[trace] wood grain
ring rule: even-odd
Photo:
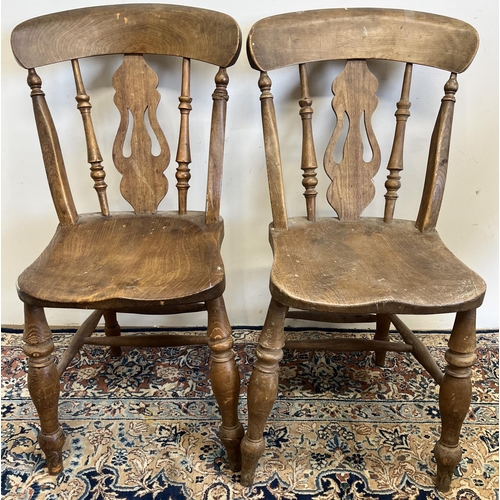
[[[379,170],[381,159],[380,149],[371,124],[371,118],[377,106],[378,101],[375,93],[378,87],[378,82],[376,78],[369,70],[364,60],[349,60],[341,74],[333,81],[332,90],[334,94],[332,106],[337,118],[336,126],[325,151],[324,160],[325,170],[331,180],[327,193],[327,200],[337,213],[340,220],[357,220],[376,194],[372,179]],[[342,160],[338,163],[334,161],[334,151],[344,126],[348,127],[347,133],[342,152]],[[372,155],[370,161],[364,161],[364,146],[361,132],[361,128],[365,129]]]
[[[320,311],[344,313],[388,313],[429,314],[451,312],[478,307],[483,299],[486,287],[484,281],[454,256],[445,246],[436,231],[421,234],[411,221],[394,220],[392,224],[386,224],[380,219],[364,218],[356,222],[343,222],[329,218],[318,219],[314,224],[303,218],[289,219],[289,229],[285,231],[271,228],[270,235],[274,253],[270,287],[273,297],[291,307]]]
[[[407,10],[365,8],[313,10],[283,14],[262,19],[253,25],[248,38],[247,49],[251,65],[262,72],[300,63],[336,59],[384,59],[426,65],[459,73],[465,71],[472,61],[478,48],[479,38],[475,29],[465,22],[438,15]]]
[[[160,94],[156,89],[158,85],[158,78],[156,74],[148,65],[142,55],[128,55],[124,56],[123,62],[113,76],[113,86],[116,91],[114,101],[120,112],[121,119],[117,135],[113,147],[113,158],[116,168],[122,175],[120,189],[123,196],[132,206],[137,214],[155,214],[158,206],[168,191],[168,182],[163,173],[168,166],[170,159],[170,150],[166,139],[159,125],[156,114],[156,110],[160,99]],[[158,155],[152,155],[152,140],[146,127],[145,118],[146,112],[155,137],[159,144],[160,150]],[[129,155],[124,155],[124,145],[128,128],[132,126],[129,119],[129,111],[133,118]]]
[[[416,223],[416,227],[421,231],[427,231],[435,229],[437,222],[443,198],[447,174],[452,125],[455,100],[455,94],[458,89],[458,85],[456,74],[452,74],[445,86],[445,95],[443,98],[431,140],[427,169],[423,193],[420,207]]]
[[[174,213],[162,212],[154,217],[115,212],[109,219],[96,214],[82,215],[77,224],[70,226],[59,226],[50,244],[38,259],[22,273],[18,280],[19,295],[24,302],[51,307],[105,308],[120,309],[124,307],[157,306],[164,304],[204,301],[219,296],[222,292],[225,284],[223,263],[219,251],[222,238],[222,223],[205,226],[205,212],[191,212],[181,218]]]
[[[259,79],[259,85],[261,92],[261,106],[262,124],[264,139],[264,146],[269,189],[273,221],[274,225],[278,228],[287,228],[287,217],[282,174],[282,163],[274,103],[271,91],[272,82],[267,73],[262,72]]]
[[[165,4],[136,4],[132,3],[77,9],[42,16],[25,21],[12,31],[11,42],[14,54],[19,63],[26,68],[31,68],[68,60],[99,55],[133,53],[181,56],[206,62],[227,68],[236,62],[241,44],[240,30],[237,24],[230,16],[210,10]]]
[[[227,104],[229,97],[227,90],[227,86],[229,82],[229,78],[225,68],[220,68],[215,78],[216,87],[212,95],[213,102],[212,113],[212,123],[210,137],[206,204],[206,220],[207,224],[213,223],[217,221],[219,217],[222,186],[222,170],[224,154]]]
[[[59,221],[62,225],[69,225],[73,224],[78,220],[78,216],[76,208],[70,188],[57,132],[49,109],[45,98],[45,94],[42,90],[42,81],[35,71],[32,69],[28,71],[28,84],[30,87],[34,113],[41,150],[46,173],[52,198]]]

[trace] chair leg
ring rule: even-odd
[[[472,392],[471,375],[471,367],[476,359],[475,353],[476,343],[476,327],[475,322],[476,310],[457,313],[455,321],[445,356],[447,363],[443,380],[440,386],[439,403],[442,423],[441,436],[435,447],[434,452],[437,463],[436,487],[443,492],[449,491],[453,473],[461,458],[462,450],[459,441],[461,428],[470,406]]]
[[[121,335],[121,331],[120,326],[117,321],[117,316],[115,310],[105,310],[104,313],[105,324],[104,331],[106,336],[112,337]],[[121,357],[122,351],[120,346],[110,346],[110,352],[112,357]]]
[[[390,319],[386,316],[381,314],[377,314],[376,323],[376,330],[374,338],[375,340],[388,341],[390,340],[389,331],[391,323]],[[385,365],[386,355],[387,350],[375,352],[375,364],[380,367],[382,367]]]
[[[241,470],[241,460],[240,443],[244,433],[244,429],[238,418],[238,401],[240,386],[240,375],[234,358],[232,332],[222,296],[214,300],[207,302],[208,318],[208,342],[211,352],[211,365],[210,372],[212,388],[220,409],[222,420],[220,431],[220,438],[226,449],[228,457],[228,464],[231,470],[235,472]]]
[[[60,388],[60,382],[59,377],[52,353],[54,349],[52,338],[52,333],[48,325],[43,308],[25,305],[24,351],[28,357],[28,390],[39,415],[41,430],[38,436],[40,446],[46,457],[49,474],[56,475],[63,471],[62,454],[62,449],[65,439],[64,432],[58,421],[58,404]]]
[[[263,434],[266,423],[277,396],[279,376],[279,363],[283,357],[284,335],[284,324],[288,308],[272,299],[268,311],[264,326],[256,350],[257,359],[250,380],[248,390],[248,429],[241,444],[242,454],[242,465],[241,484],[245,486],[251,486],[259,460],[264,451],[265,445]]]

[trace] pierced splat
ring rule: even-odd
[[[374,134],[371,123],[371,117],[377,106],[378,101],[375,93],[378,87],[378,82],[376,78],[369,70],[365,60],[348,60],[343,71],[333,82],[332,89],[334,96],[332,107],[337,117],[337,123],[326,150],[324,158],[324,165],[326,172],[332,181],[327,192],[327,200],[337,213],[340,220],[355,220],[359,218],[362,212],[374,197],[375,189],[372,180],[379,168],[381,160],[379,147]],[[333,155],[343,129],[346,114],[348,118],[348,130],[343,149],[343,155],[340,163],[335,162]],[[364,148],[361,129],[364,126],[372,154],[372,159],[368,162],[363,159]]]
[[[154,71],[148,66],[142,55],[124,55],[123,63],[114,75],[112,83],[116,91],[114,101],[121,114],[121,121],[113,148],[113,158],[116,168],[123,175],[120,187],[122,195],[132,206],[137,214],[156,213],[159,204],[166,194],[168,189],[168,182],[163,173],[169,164],[170,156],[169,146],[157,120],[156,111],[160,98],[160,94],[156,89],[158,85],[158,78]],[[152,139],[147,130],[145,120],[146,114],[160,147],[160,153],[156,156],[152,154]],[[130,155],[125,157],[124,150],[125,141],[129,125],[129,111],[134,119],[130,143]]]

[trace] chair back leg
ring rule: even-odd
[[[117,316],[116,311],[112,310],[105,310],[104,313],[105,325],[104,330],[106,337],[117,337],[121,335],[121,329],[119,324],[117,320]],[[122,351],[120,346],[110,346],[110,352],[112,357],[121,357]]]

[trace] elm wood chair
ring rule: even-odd
[[[15,28],[12,34],[12,48],[18,63],[28,70],[28,80],[47,178],[59,221],[54,237],[38,259],[21,274],[18,281],[18,293],[25,306],[25,351],[28,357],[28,387],[40,418],[39,443],[46,456],[49,473],[58,474],[63,468],[61,452],[65,437],[58,420],[59,378],[83,344],[109,345],[113,355],[120,355],[120,346],[165,346],[208,344],[211,352],[211,381],[222,416],[220,437],[227,450],[229,466],[238,471],[241,466],[239,446],[243,433],[237,411],[240,379],[232,350],[232,338],[223,298],[225,276],[220,251],[223,235],[223,221],[219,214],[224,147],[228,79],[226,68],[234,64],[241,48],[241,31],[234,19],[224,14],[203,9],[161,4],[128,4],[86,8],[52,14],[28,20]],[[77,107],[82,116],[91,174],[98,199],[100,213],[78,213],[72,195],[56,130],[35,68],[65,61],[60,71],[72,69],[75,82]],[[121,65],[113,75],[114,101],[122,117],[109,138],[114,139],[112,155],[115,166],[121,175],[120,191],[134,211],[112,212],[108,206],[104,168],[91,117],[91,101],[85,89],[79,58],[123,54]],[[204,133],[210,137],[205,211],[187,210],[191,158],[189,117],[191,109],[190,83],[192,58],[214,66],[215,86],[210,127]],[[168,184],[164,172],[170,162],[170,149],[156,116],[160,98],[157,75],[144,59],[144,53],[159,56],[178,56],[180,128],[176,160],[178,211],[158,211],[158,205],[167,193]],[[208,335],[188,336],[122,336],[116,313],[172,314],[207,310],[208,314]],[[56,366],[53,355],[54,346],[43,308],[71,308],[95,310],[75,334],[66,352]],[[91,337],[99,321],[104,315],[105,337]],[[161,151],[153,156],[151,141],[156,138]],[[130,136],[130,154],[123,149],[128,132]],[[154,136],[148,134],[146,113]]]
[[[446,248],[435,229],[441,204],[446,176],[457,76],[469,66],[478,48],[478,36],[474,28],[461,21],[431,14],[388,9],[332,9],[278,15],[260,20],[250,30],[247,47],[250,65],[261,73],[259,81],[265,151],[273,220],[270,226],[270,240],[274,257],[270,279],[271,302],[256,351],[256,361],[248,388],[248,430],[242,442],[242,485],[252,485],[257,463],[264,450],[263,430],[277,395],[279,364],[284,346],[294,349],[330,349],[340,351],[375,351],[375,362],[383,366],[386,351],[411,352],[440,386],[441,436],[434,451],[437,462],[436,485],[441,490],[448,491],[452,474],[461,457],[459,434],[471,401],[471,367],[475,360],[475,313],[485,294],[485,283]],[[425,65],[450,72],[432,136],[420,208],[415,222],[393,218],[403,166],[403,146],[410,105],[409,96],[413,65]],[[306,206],[305,217],[288,218],[286,209],[279,139],[270,78],[266,72],[291,65],[298,65],[299,106],[302,123],[302,152],[301,165]],[[379,83],[366,62],[373,59],[401,61],[402,87],[401,97],[397,105],[394,141],[388,163],[384,215],[378,218],[360,216],[376,194],[372,179],[380,168],[381,154],[371,122],[377,103],[376,91]],[[346,60],[344,69],[333,81],[333,108],[337,121],[324,155],[324,166],[330,182],[325,196],[338,217],[316,217],[317,167],[311,118],[313,111],[306,64],[313,61]],[[331,322],[376,322],[375,339],[284,340],[284,324],[286,317]],[[446,355],[447,366],[443,374],[425,346],[401,320],[397,314],[432,314],[457,313]],[[347,117],[349,123],[340,161],[336,162],[333,154]],[[362,128],[366,130],[372,159],[363,160]],[[389,330],[391,323],[401,335],[403,342],[390,342]],[[315,67],[315,74],[326,68],[324,63]]]

